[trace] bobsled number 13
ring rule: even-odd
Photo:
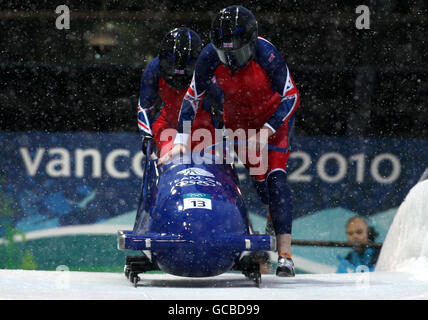
[[[211,199],[209,194],[184,194],[183,197],[183,209],[203,209],[212,210],[212,204]]]

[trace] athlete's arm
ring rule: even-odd
[[[190,131],[189,131],[196,115],[197,111],[203,100],[207,89],[212,85],[213,81],[214,72],[220,62],[218,59],[217,54],[211,44],[208,44],[202,51],[196,63],[192,81],[184,98],[179,115],[178,128],[178,132],[174,143],[186,144]]]
[[[173,149],[171,150],[158,160],[158,164],[161,165],[167,162],[172,158],[178,155],[186,152],[186,147],[190,133],[191,128],[198,109],[204,98],[206,92],[212,83],[214,72],[220,62],[214,49],[210,43],[202,51],[196,63],[193,78],[189,88],[183,100],[179,116],[178,127]]]
[[[158,86],[160,75],[158,64],[158,58],[156,58],[150,62],[143,73],[140,88],[140,94],[138,108],[138,127],[142,136],[152,136],[151,121],[153,106],[155,102],[158,97]]]
[[[272,90],[279,93],[281,96],[281,101],[278,107],[269,120],[265,123],[265,127],[270,128],[274,133],[293,115],[299,104],[300,100],[298,91],[295,85],[288,68],[284,60],[279,52],[271,43],[264,39],[259,38],[256,50],[256,61],[263,67],[271,81]]]

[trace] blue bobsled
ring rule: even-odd
[[[152,270],[160,270],[173,275],[189,277],[211,277],[233,270],[238,270],[259,284],[261,280],[259,264],[251,259],[250,251],[274,251],[276,247],[275,238],[268,235],[257,235],[252,232],[248,215],[239,186],[239,181],[232,166],[228,164],[184,163],[174,163],[157,166],[156,160],[147,160],[145,167],[145,172],[143,180],[142,201],[139,206],[133,230],[118,231],[118,249],[141,251],[143,255],[126,257],[125,274],[135,286],[140,279],[137,274]]]

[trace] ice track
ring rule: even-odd
[[[136,289],[122,273],[99,273],[55,271],[0,270],[0,299],[43,300],[118,300],[122,299],[137,300],[251,300],[393,300],[401,299],[428,300],[428,213],[428,179],[413,187],[400,207],[386,238],[375,272],[343,274],[299,274],[294,278],[279,278],[273,275],[262,275],[261,288],[257,288],[254,283],[238,273],[226,273],[216,277],[206,278],[186,278],[163,274],[142,274],[140,284]]]
[[[163,274],[147,274],[141,275],[142,280],[136,289],[121,273],[111,273],[6,270],[0,270],[0,299],[47,300],[93,300],[118,300],[123,299],[160,300],[268,300],[337,299],[341,300],[352,299],[374,299],[378,300],[397,299],[428,299],[428,280],[427,275],[404,272],[382,272],[351,274],[306,274],[298,275],[294,278],[279,278],[273,275],[262,275],[262,286],[258,288],[241,274],[227,273],[216,277],[206,278],[186,278]]]

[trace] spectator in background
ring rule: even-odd
[[[343,273],[356,272],[358,267],[365,266],[361,271],[374,271],[378,257],[380,252],[380,248],[371,247],[367,246],[373,243],[378,235],[374,228],[369,226],[364,218],[356,216],[348,220],[346,224],[346,230],[347,240],[353,244],[353,250],[345,257],[339,256],[340,264],[337,270],[338,273]]]

